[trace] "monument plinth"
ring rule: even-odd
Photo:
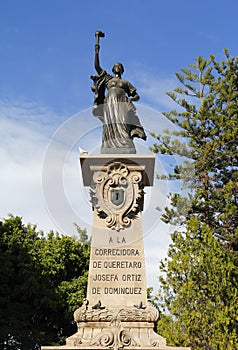
[[[43,346],[41,350],[60,349],[74,350],[79,349],[120,349],[124,348],[133,349],[160,349],[168,350],[179,349],[184,350],[189,348],[170,347],[166,345],[166,339],[154,332],[154,327],[159,315],[158,310],[147,301],[144,251],[142,227],[142,214],[144,202],[144,187],[153,185],[155,155],[123,155],[119,154],[103,155],[84,155],[80,157],[84,185],[90,187],[90,193],[92,208],[94,215],[92,230],[92,239],[87,294],[83,305],[75,311],[74,318],[78,328],[77,332],[66,340],[66,346]]]
[[[99,301],[102,306],[113,308],[131,307],[138,305],[146,306],[146,293],[145,270],[144,251],[142,231],[141,213],[143,209],[144,195],[144,187],[153,185],[154,156],[141,156],[103,155],[95,156],[81,156],[81,162],[84,184],[92,186],[90,190],[92,206],[94,213],[94,221],[92,231],[92,242],[87,294],[88,305],[96,305]]]
[[[71,346],[83,346],[88,348],[95,346],[111,348],[134,347],[153,347],[164,342],[163,338],[153,332],[154,323],[158,318],[158,311],[152,306],[147,304],[144,251],[141,214],[143,209],[144,199],[144,186],[153,186],[154,160],[154,155],[126,155],[118,154],[104,155],[84,155],[80,156],[84,186],[90,186],[91,203],[94,215],[87,294],[87,298],[84,305],[76,311],[74,315],[78,328],[78,332],[67,340],[66,345]]]
[[[123,348],[144,350],[149,349],[171,350],[176,349],[184,350],[189,348],[170,347],[166,345],[166,339],[154,332],[154,327],[159,315],[158,310],[147,301],[144,250],[142,227],[142,215],[144,200],[144,187],[153,185],[155,155],[124,155],[120,154],[102,155],[84,155],[80,156],[83,180],[84,185],[90,187],[90,193],[92,208],[94,215],[92,230],[92,239],[87,294],[83,305],[74,312],[74,319],[78,328],[77,332],[66,340],[66,346],[43,346],[42,350],[65,349],[69,350],[84,349],[113,349],[117,350]]]

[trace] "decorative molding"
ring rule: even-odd
[[[128,322],[156,322],[159,317],[159,312],[154,306],[150,305],[143,309],[131,308],[122,308],[118,310],[111,310],[106,308],[104,309],[96,309],[88,308],[83,305],[74,312],[74,319],[77,324],[81,322],[111,322],[116,319],[117,320]]]
[[[114,162],[105,166],[105,170],[95,171],[93,177],[93,183],[90,192],[93,209],[97,211],[98,216],[105,221],[107,227],[118,231],[130,225],[132,220],[136,219],[138,213],[142,211],[143,207],[143,199],[144,195],[142,177],[141,171],[137,171],[135,165],[135,170],[129,170],[127,166],[120,162]]]

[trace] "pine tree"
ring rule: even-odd
[[[170,133],[167,129],[164,135],[153,135],[157,140],[152,150],[157,153],[182,156],[187,158],[183,165],[174,167],[174,173],[166,177],[170,179],[181,179],[184,186],[191,190],[185,198],[179,192],[171,196],[171,206],[166,208],[162,218],[165,222],[177,225],[168,254],[168,258],[161,265],[165,277],[161,278],[161,292],[163,296],[163,306],[170,312],[170,316],[162,318],[159,324],[159,331],[167,335],[174,344],[178,344],[182,338],[184,344],[191,345],[193,349],[238,349],[238,276],[237,272],[238,262],[237,254],[238,250],[238,149],[238,58],[231,57],[225,49],[225,60],[220,63],[211,55],[209,60],[199,56],[189,69],[181,69],[181,73],[176,74],[181,86],[167,94],[179,105],[179,109],[163,114],[178,127],[178,131]]]

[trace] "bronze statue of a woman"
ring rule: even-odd
[[[100,67],[99,58],[99,36],[103,37],[104,33],[98,31],[95,34],[96,38],[95,53],[95,68],[98,74],[99,75],[91,76],[91,78],[94,82],[92,89],[95,95],[93,110],[93,114],[101,120],[103,124],[103,135],[102,140],[101,153],[106,154],[114,154],[112,153],[127,154],[136,153],[136,151],[133,140],[134,137],[139,137],[146,141],[146,136],[143,128],[136,113],[136,109],[132,101],[138,101],[139,99],[136,89],[132,84],[121,77],[124,71],[123,65],[119,62],[115,63],[112,69],[114,76],[112,76]]]

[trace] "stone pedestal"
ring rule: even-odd
[[[166,346],[166,340],[154,331],[154,325],[159,316],[158,310],[147,302],[144,250],[142,228],[142,216],[144,196],[144,186],[153,186],[154,166],[154,155],[104,155],[84,155],[80,157],[84,186],[90,186],[91,203],[94,216],[87,295],[83,305],[75,311],[74,316],[78,329],[77,333],[66,339],[66,346],[57,347],[43,346],[41,350],[60,349],[119,349],[123,348],[134,349],[189,349]]]
[[[92,232],[92,241],[88,283],[87,298],[90,306],[94,306],[100,301],[102,307],[121,309],[127,307],[135,307],[132,305],[139,305],[146,306],[146,290],[145,267],[141,215],[143,208],[144,191],[143,189],[145,185],[152,185],[153,179],[154,157],[148,156],[144,162],[141,157],[125,158],[124,159],[114,156],[101,156],[100,157],[90,156],[81,158],[83,174],[83,177],[88,185],[88,179],[92,179],[91,186],[91,199],[94,212],[94,220]],[[87,162],[91,163],[88,167]]]

